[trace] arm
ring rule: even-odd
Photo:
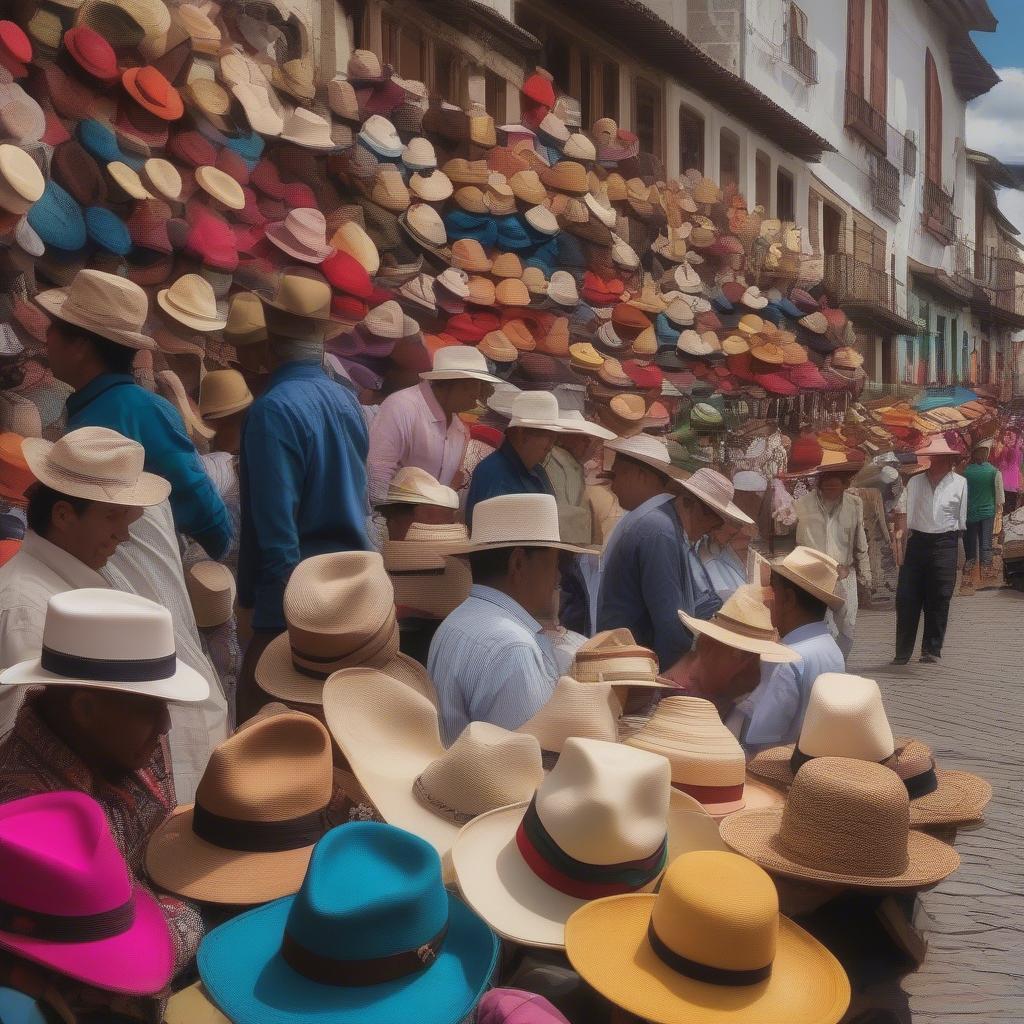
[[[968,490],[966,480],[962,480],[962,486],[959,510],[959,522],[958,529],[961,534],[966,531],[968,504]]]
[[[1001,472],[997,469],[994,476],[995,488],[995,504],[997,512],[1005,505],[1005,489]]]
[[[654,638],[653,645],[661,665],[672,666],[692,648],[693,637],[679,619],[678,610],[694,613],[694,584],[688,577],[688,569],[684,568],[685,556],[674,536],[661,532],[653,533],[636,547],[640,556],[639,577],[642,599],[652,624]]]
[[[403,463],[407,448],[405,441],[406,425],[404,418],[393,400],[395,396],[390,396],[383,404],[369,427],[369,452],[367,464],[371,505],[377,505],[384,500],[392,478]]]
[[[467,694],[471,721],[486,721],[514,731],[540,710],[550,699],[555,680],[551,677],[537,644],[516,643],[499,646],[485,660],[478,678],[478,685],[472,693]]]
[[[855,497],[857,509],[857,516],[853,534],[853,562],[856,567],[858,580],[865,588],[870,589],[872,585],[872,576],[868,545],[864,522],[864,505],[860,498]]]

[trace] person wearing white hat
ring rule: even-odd
[[[486,398],[490,388],[501,382],[489,371],[484,356],[471,346],[445,346],[435,352],[431,370],[420,373],[420,383],[391,394],[380,405],[371,425],[368,465],[371,503],[378,505],[384,502],[395,474],[404,467],[415,467],[426,472],[441,485],[459,490],[466,482],[461,469],[464,453],[469,441],[469,429],[459,415],[469,411]]]
[[[441,484],[424,470],[412,465],[398,469],[378,509],[386,523],[388,541],[404,541],[413,523],[422,523],[430,525],[449,525],[456,522],[459,505],[458,495],[454,490]]]

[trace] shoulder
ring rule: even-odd
[[[854,492],[847,490],[846,495],[847,500],[856,508],[863,511],[864,501],[860,494],[852,493]]]

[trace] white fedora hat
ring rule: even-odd
[[[629,437],[616,437],[606,442],[605,447],[616,454],[620,454],[649,466],[677,482],[681,482],[688,474],[672,464],[666,443],[660,439],[644,433],[640,433]]]
[[[386,822],[413,832],[428,842],[443,856],[448,853],[461,827],[481,813],[528,799],[543,779],[540,748],[535,738],[482,722],[471,723],[446,752],[440,739],[437,711],[428,699],[383,672],[367,669],[347,669],[333,674],[324,688],[324,712],[327,725],[358,781]]]
[[[0,686],[76,686],[134,693],[173,702],[198,703],[209,697],[209,684],[203,676],[176,658],[174,629],[171,615],[165,608],[145,598],[113,590],[88,588],[56,594],[49,599],[43,631],[40,657],[14,665],[0,674]]]
[[[701,468],[686,479],[679,481],[681,487],[696,497],[704,504],[733,522],[745,525],[754,525],[754,521],[733,503],[734,489],[732,482],[720,473],[708,468]]]
[[[679,618],[691,632],[707,636],[730,647],[756,654],[766,663],[788,663],[799,659],[799,654],[778,642],[778,631],[772,626],[770,612],[761,598],[758,587],[742,584],[728,599],[720,610],[708,621],[698,619],[681,610],[678,611]]]
[[[618,735],[618,719],[622,708],[608,683],[595,684],[581,682],[564,674],[558,680],[550,698],[536,714],[516,730],[536,737],[545,756],[546,768],[551,766],[567,740],[574,737],[616,742]]]
[[[22,443],[22,451],[26,462],[37,480],[59,493],[89,500],[133,507],[147,507],[158,504],[170,496],[171,484],[161,477],[144,471],[145,450],[141,444],[105,427],[83,427],[66,434],[55,442],[37,438],[26,438]]]
[[[561,412],[563,432],[583,434],[600,440],[609,441],[616,437],[613,431],[607,429],[598,424],[586,419],[582,413],[576,410],[566,410]]]
[[[507,494],[481,501],[474,508],[470,542],[464,546],[452,548],[450,554],[468,554],[479,551],[519,547],[550,547],[577,553],[589,554],[596,553],[596,548],[568,544],[560,540],[557,502],[551,494]]]
[[[511,419],[508,427],[521,427],[559,432],[566,432],[567,428],[563,420],[556,397],[551,393],[543,391],[524,391],[517,395],[511,406]]]
[[[451,850],[457,882],[467,902],[502,937],[528,946],[563,948],[565,920],[588,901],[601,895],[653,890],[668,863],[681,854],[696,849],[725,850],[715,823],[694,800],[671,788],[669,763],[663,757],[615,743],[576,738],[567,740],[557,764],[539,787],[532,800],[483,814],[464,827]]]
[[[825,603],[829,608],[836,609],[846,604],[844,598],[835,592],[839,579],[839,564],[827,554],[806,546],[798,546],[782,559],[772,563],[772,570]]]
[[[489,372],[485,358],[478,350],[470,346],[444,346],[435,352],[431,370],[420,373],[420,378],[424,380],[441,380],[474,379],[497,385],[502,383],[499,378]]]
[[[458,510],[459,504],[458,495],[452,488],[442,485],[430,474],[418,467],[407,466],[399,469],[390,482],[387,493],[381,504],[418,504]]]

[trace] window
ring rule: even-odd
[[[600,108],[603,116],[612,118],[618,121],[620,117],[619,84],[619,68],[617,64],[605,60],[602,67],[602,95]]]
[[[794,3],[790,3],[788,29],[790,64],[810,83],[817,82],[817,53],[808,43],[808,23],[806,13]]]
[[[681,104],[679,110],[679,162],[680,172],[695,168],[705,174],[705,122],[703,117],[693,109]]]
[[[449,102],[465,106],[465,65],[459,53],[453,47],[436,40],[433,47],[434,53],[432,90]]]
[[[730,185],[740,187],[740,140],[738,136],[727,128],[723,128],[720,133],[719,156],[719,186],[724,188]]]
[[[506,84],[505,80],[490,70],[485,70],[485,100],[486,110],[499,126],[506,121]]]
[[[868,64],[869,82],[869,97],[873,108],[885,116],[887,109],[887,60],[888,38],[888,0],[871,0],[870,14],[871,18],[871,41]]]
[[[381,14],[381,56],[383,64],[395,64],[398,58],[399,46],[399,28],[397,22],[393,21],[388,15]]]
[[[769,156],[762,151],[758,150],[755,156],[755,204],[763,207],[767,212],[770,208],[771,202],[771,161]]]
[[[633,129],[639,140],[641,151],[652,154],[663,161],[662,142],[662,94],[660,89],[644,79],[637,77],[634,81],[634,120]]]
[[[958,325],[958,321],[955,317],[951,320],[950,343],[950,383],[956,383],[959,378],[959,354],[957,342],[959,334]]]
[[[841,210],[829,203],[825,202],[822,208],[822,233],[823,253],[828,256],[843,252],[844,221],[843,214]]]
[[[925,163],[927,179],[941,188],[942,182],[942,145],[943,123],[942,98],[937,69],[931,50],[926,50],[926,94],[925,113],[926,117],[925,138],[926,159]]]
[[[793,221],[795,217],[795,193],[794,180],[791,173],[781,167],[776,170],[776,191],[777,195],[776,206],[776,216],[782,221]]]
[[[418,26],[408,21],[397,22],[385,13],[381,17],[382,63],[393,65],[401,77],[417,80],[424,80],[424,37]]]
[[[886,154],[888,141],[887,106],[888,0],[848,0],[848,15],[845,125],[876,149]]]

